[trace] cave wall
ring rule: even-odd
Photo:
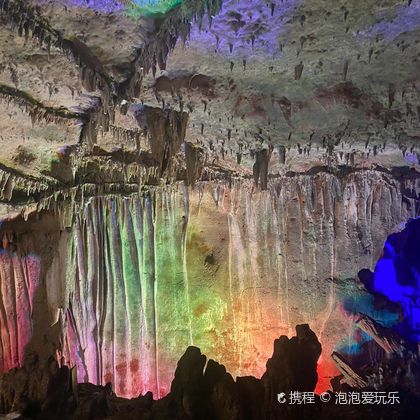
[[[39,258],[35,255],[20,256],[13,252],[2,250],[0,253],[0,371],[4,372],[18,365],[23,359],[25,346],[29,343],[32,335],[32,322],[31,317],[34,295],[39,285],[40,277],[40,263]],[[3,238],[3,247],[8,240],[5,235]]]
[[[73,222],[66,227],[61,223],[59,239],[37,241],[48,244],[48,251],[36,249],[38,255],[44,254],[42,275],[37,257],[30,255],[31,247],[25,246],[26,252],[17,253],[6,247],[1,254],[2,298],[1,337],[2,371],[22,363],[24,345],[37,333],[39,339],[30,341],[30,349],[35,350],[56,345],[69,364],[77,366],[78,380],[101,384],[112,382],[118,395],[133,396],[151,390],[156,397],[168,393],[177,360],[188,345],[196,345],[211,358],[222,361],[234,376],[263,373],[275,339],[284,334],[289,335],[296,324],[307,322],[320,338],[324,349],[319,364],[319,390],[328,388],[330,376],[337,372],[329,356],[334,348],[350,339],[353,327],[341,304],[344,294],[355,292],[354,278],[361,268],[374,268],[388,234],[418,212],[415,201],[403,192],[415,190],[415,181],[401,181],[379,171],[359,171],[338,175],[322,172],[310,175],[292,175],[270,180],[267,191],[256,190],[252,181],[220,182],[200,182],[193,188],[180,183],[152,188],[146,193],[99,196],[84,199],[82,203],[67,203],[65,208],[73,207]],[[34,312],[29,301],[38,282],[42,284],[41,303]],[[31,317],[39,320],[34,327]]]
[[[347,340],[351,333],[351,323],[341,307],[342,286],[362,268],[373,268],[381,253],[386,236],[416,212],[415,203],[402,196],[401,183],[380,172],[362,171],[340,176],[325,173],[287,177],[271,182],[267,191],[256,191],[250,182],[242,181],[229,186],[224,183],[200,183],[193,189],[180,184],[156,188],[146,195],[92,197],[75,215],[75,221],[51,265],[49,279],[62,279],[54,286],[53,280],[48,289],[51,318],[63,317],[63,352],[66,359],[77,365],[79,381],[112,382],[119,395],[132,396],[151,390],[156,395],[166,395],[178,359],[188,345],[194,344],[215,360],[222,360],[232,375],[261,374],[270,355],[273,341],[282,334],[289,334],[296,323],[308,322],[320,338],[324,349],[319,368],[321,389],[328,387],[330,375],[337,373],[329,357],[335,345]]]

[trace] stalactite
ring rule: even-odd
[[[40,42],[40,46],[45,46],[49,52],[52,45],[58,48],[64,52],[66,56],[74,58],[75,62],[79,64],[84,74],[89,73],[87,77],[81,77],[84,84],[88,78],[91,82],[96,81],[91,86],[100,84],[101,88],[109,99],[111,95],[106,93],[115,89],[113,81],[104,73],[93,67],[88,65],[90,59],[85,57],[86,51],[79,48],[80,41],[73,41],[63,38],[60,32],[51,27],[49,23],[37,13],[32,7],[21,0],[1,0],[0,6],[0,10],[8,19],[8,24],[22,36],[24,31],[25,38],[31,33],[33,38],[37,38]]]
[[[47,193],[56,182],[55,180],[40,180],[22,175],[16,172],[12,173],[4,170],[0,168],[0,199],[9,201],[12,199],[14,192],[18,192],[26,194],[28,196],[32,194]]]
[[[361,267],[373,267],[382,249],[383,241],[401,222],[418,213],[413,191],[419,191],[418,182],[407,180],[403,189],[399,182],[380,172],[362,170],[340,177],[322,172],[315,175],[285,176],[268,182],[267,191],[256,191],[251,181],[232,180],[230,187],[226,181],[197,182],[194,188],[177,183],[170,186],[150,187],[148,194],[112,195],[115,186],[107,186],[108,196],[88,198],[97,189],[94,185],[85,190],[84,204],[76,204],[80,193],[66,192],[74,200],[73,223],[69,234],[72,239],[67,249],[67,303],[63,309],[66,319],[66,345],[63,351],[68,362],[77,366],[79,378],[103,384],[112,381],[118,394],[132,396],[151,390],[156,395],[166,395],[176,361],[187,345],[194,343],[214,358],[223,356],[229,370],[241,375],[262,373],[274,338],[288,333],[296,322],[309,321],[319,336],[327,353],[333,351],[333,345],[346,337],[348,325],[339,307],[335,278],[348,279]],[[329,382],[327,376],[336,372],[334,364],[323,357],[320,366],[321,383]],[[52,265],[51,278],[61,278],[54,272],[63,262]],[[402,191],[412,191],[413,198],[403,198]],[[330,329],[337,324],[343,328]]]
[[[151,196],[128,199],[94,199],[88,203],[85,210],[78,218],[71,254],[78,260],[77,264],[70,258],[69,263],[71,267],[79,267],[73,275],[74,281],[73,286],[75,293],[71,305],[73,323],[77,331],[83,332],[87,336],[80,342],[70,338],[77,335],[72,328],[68,330],[71,353],[66,356],[79,365],[79,376],[104,383],[112,379],[119,394],[130,395],[134,389],[139,392],[153,391],[156,395],[160,392],[167,393],[166,377],[162,387],[158,389],[157,366],[159,362],[159,371],[171,375],[164,355],[158,352],[160,340],[167,341],[169,332],[160,337],[159,326],[165,328],[173,317],[173,310],[180,310],[179,326],[175,330],[174,341],[185,323],[182,319],[185,305],[177,307],[183,291],[177,291],[177,278],[182,271],[181,250],[176,253],[176,240],[181,241],[181,228],[174,225],[176,212],[182,211],[183,205],[176,194],[161,192],[158,199]],[[87,301],[100,302],[106,311],[96,309],[96,315],[83,311]],[[156,303],[173,299],[173,304],[166,309]],[[157,289],[160,278],[174,283],[163,284]],[[94,337],[94,331],[103,331],[102,337]],[[79,360],[82,347],[85,361]],[[99,343],[98,353],[91,347]],[[102,377],[97,378],[97,372],[102,372]],[[87,273],[83,267],[92,267]],[[107,290],[108,296],[99,295]],[[173,235],[167,231],[174,228]],[[166,244],[169,239],[175,242]]]
[[[147,129],[150,134],[150,147],[153,159],[156,161],[160,178],[163,174],[170,175],[176,173],[176,167],[173,167],[173,158],[178,153],[185,138],[186,130],[188,123],[188,114],[185,112],[179,112],[172,109],[164,110],[152,107],[144,106],[140,112],[136,116],[139,125],[144,119],[147,125]]]
[[[83,122],[86,120],[86,116],[82,113],[76,113],[64,108],[55,108],[46,106],[29,95],[22,91],[0,83],[0,102],[4,102],[8,105],[11,103],[23,111],[30,115],[33,126],[40,122],[53,123],[61,126],[70,124],[76,122]]]
[[[253,167],[253,172],[255,184],[263,190],[267,189],[268,179],[268,175],[269,163],[271,158],[272,150],[272,146],[268,149],[263,149],[256,152],[256,160]]]

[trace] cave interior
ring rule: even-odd
[[[420,0],[0,0],[0,419],[59,419],[248,420],[358,418],[416,419],[420,407]],[[399,392],[399,402],[337,404],[336,396],[374,393]],[[312,404],[282,404],[280,399],[295,391],[315,396]]]

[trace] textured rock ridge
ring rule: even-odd
[[[232,375],[262,374],[277,333],[289,334],[292,324],[308,321],[319,336],[327,355],[353,331],[341,309],[340,300],[348,282],[361,267],[373,268],[380,255],[385,238],[404,221],[417,214],[416,183],[409,178],[398,180],[385,173],[376,171],[358,171],[339,175],[322,172],[311,175],[292,175],[269,181],[267,192],[257,190],[251,181],[197,183],[193,189],[182,184],[151,188],[143,194],[90,196],[89,190],[49,203],[49,213],[56,218],[53,250],[48,258],[40,261],[45,269],[34,280],[43,292],[49,309],[30,309],[21,314],[29,320],[41,316],[49,318],[36,334],[50,337],[51,344],[56,343],[70,366],[77,366],[79,379],[101,385],[112,382],[118,395],[133,396],[150,391],[160,397],[169,392],[169,386],[178,355],[190,344],[198,346],[213,359],[222,359]],[[22,265],[25,253],[41,254],[42,243],[21,248],[22,242],[34,227],[35,213],[28,213],[28,232],[15,232],[14,248],[5,243],[5,255]],[[329,386],[329,376],[338,373],[330,358],[321,356],[319,368],[321,390]],[[15,336],[17,332],[13,318],[6,318],[4,334]],[[26,340],[40,354],[42,345],[33,341],[29,332]],[[11,234],[18,224],[18,220],[2,227]],[[17,297],[25,292],[25,287],[16,281]],[[18,358],[4,369],[21,364],[22,352]],[[11,262],[6,263],[7,270],[14,270]],[[6,308],[14,303],[4,298]]]

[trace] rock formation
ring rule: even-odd
[[[415,250],[401,264],[401,243],[386,240],[420,215],[419,141],[420,115],[419,56],[420,0],[405,1],[265,0],[0,0],[0,369],[5,398],[0,401],[3,411],[28,409],[54,416],[61,400],[71,415],[128,413],[140,406],[146,419],[156,412],[174,418],[247,418],[312,415],[304,410],[271,406],[275,394],[299,384],[305,390],[327,391],[331,379],[341,372],[347,383],[334,382],[336,387],[367,388],[374,386],[364,366],[382,362],[383,353],[396,355],[394,378],[409,365],[420,337],[415,310],[417,303]],[[399,296],[387,292],[386,268],[407,267],[392,280]],[[286,339],[299,324],[309,324],[312,330],[299,326],[296,339]],[[50,396],[58,382],[61,394]],[[418,231],[409,235],[415,245]],[[32,380],[43,384],[33,390]],[[41,403],[31,407],[28,398]],[[321,410],[312,416],[329,415]]]
[[[222,365],[202,354],[199,348],[190,346],[178,362],[169,394],[160,400],[153,400],[151,392],[128,401],[115,396],[110,383],[103,387],[85,383],[76,384],[74,369],[70,370],[65,364],[59,367],[53,356],[44,366],[35,354],[29,355],[20,369],[15,369],[0,378],[0,411],[20,413],[25,418],[55,418],[59,415],[65,418],[76,418],[82,420],[101,418],[114,418],[183,419],[218,419],[222,420],[253,419],[269,419],[288,414],[276,399],[279,392],[302,391],[313,391],[317,381],[316,366],[322,347],[314,334],[306,324],[296,326],[296,336],[290,339],[284,336],[275,341],[273,357],[267,361],[267,371],[260,380],[252,377],[241,377],[235,381]],[[245,401],[252,410],[246,408]]]

